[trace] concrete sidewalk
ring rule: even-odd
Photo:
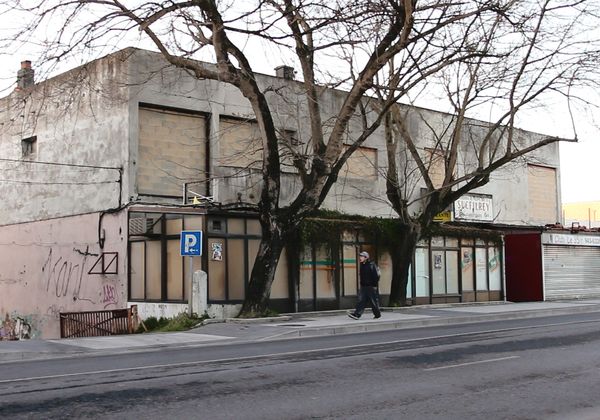
[[[600,299],[571,301],[520,303],[510,303],[500,302],[433,305],[423,305],[400,308],[384,308],[381,319],[374,320],[368,310],[359,321],[348,317],[345,311],[333,311],[285,314],[274,318],[211,320],[204,325],[185,332],[136,334],[130,335],[52,340],[39,340],[5,341],[0,342],[0,362],[4,362],[63,357],[75,357],[87,354],[111,354],[169,347],[196,346],[255,341],[253,342],[300,337],[304,337],[423,327],[558,315],[564,315],[588,312],[600,312]]]

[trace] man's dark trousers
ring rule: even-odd
[[[359,317],[362,315],[367,304],[370,303],[373,313],[376,318],[379,318],[381,315],[378,303],[378,295],[377,291],[375,287],[367,286],[361,286],[359,293],[359,301],[355,310],[354,314]]]

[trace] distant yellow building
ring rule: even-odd
[[[588,202],[567,203],[562,205],[563,217],[565,227],[570,227],[573,222],[578,222],[581,226],[585,226],[589,228],[600,228],[600,201],[590,201]]]

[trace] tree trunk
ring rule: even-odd
[[[409,271],[420,235],[420,226],[416,223],[407,222],[400,231],[400,245],[391,250],[392,268],[392,277],[389,306],[405,306],[406,302],[407,288],[409,275]]]
[[[244,318],[258,317],[268,315],[268,305],[270,296],[271,286],[274,280],[276,270],[284,244],[284,235],[280,225],[272,224],[266,227],[264,225],[262,231],[262,236],[259,248],[246,291],[246,296],[241,310],[238,316]]]

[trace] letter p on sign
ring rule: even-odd
[[[180,244],[181,248],[180,251],[181,256],[202,256],[202,231],[182,231],[180,238]]]

